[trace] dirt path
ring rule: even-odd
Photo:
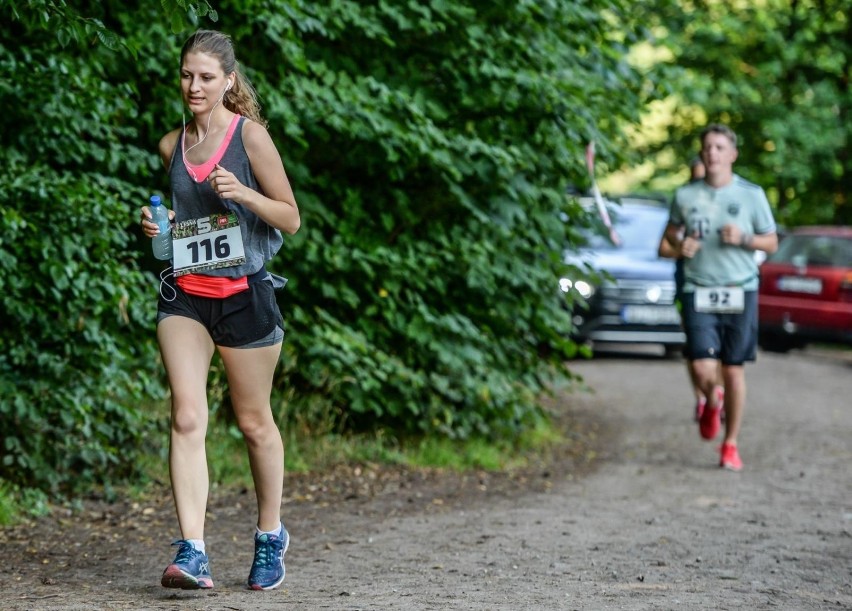
[[[173,521],[169,498],[154,506],[71,516],[62,521],[4,533],[0,541],[0,609],[164,609],[185,610],[315,609],[366,610],[497,609],[588,610],[627,609],[852,609],[852,360],[847,355],[798,354],[786,356],[764,354],[748,370],[750,400],[740,444],[746,469],[738,474],[717,469],[716,443],[702,442],[693,423],[682,362],[654,358],[607,356],[574,365],[595,393],[568,396],[560,407],[584,422],[586,433],[598,431],[597,469],[579,478],[571,467],[547,469],[520,478],[429,476],[415,479],[375,477],[372,495],[326,496],[319,489],[312,499],[293,498],[284,511],[293,537],[284,589],[258,594],[242,589],[251,551],[245,543],[254,511],[248,495],[219,502],[211,511],[208,543],[216,589],[211,592],[171,592],[158,587],[158,575],[170,558],[162,537]]]

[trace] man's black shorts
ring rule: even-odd
[[[756,359],[758,324],[757,291],[745,291],[744,296],[744,310],[740,313],[718,313],[696,312],[694,305],[694,293],[685,293],[683,299],[683,320],[687,341],[685,352],[686,359],[694,360],[711,358],[720,359],[724,365],[741,365]]]

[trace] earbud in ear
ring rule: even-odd
[[[232,85],[231,81],[227,81],[229,82],[226,85],[225,90],[226,92],[231,89]]]

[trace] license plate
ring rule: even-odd
[[[744,311],[744,290],[740,287],[698,287],[695,291],[695,310],[698,312],[721,313],[738,313]]]
[[[789,292],[796,292],[816,295],[822,293],[822,280],[818,278],[795,276],[783,276],[779,278],[777,285],[779,290]]]
[[[681,320],[680,314],[674,306],[658,306],[636,305],[629,305],[623,307],[621,314],[623,321],[627,323],[638,324],[679,324]]]

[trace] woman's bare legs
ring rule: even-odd
[[[218,347],[227,375],[234,414],[247,445],[248,454],[256,491],[258,510],[258,527],[265,532],[277,529],[281,522],[280,516],[283,491],[284,465],[284,449],[281,435],[272,415],[270,400],[274,372],[279,359],[281,343],[270,346],[245,349]]]
[[[208,420],[207,383],[209,369],[214,349],[214,345],[206,329],[199,322],[180,316],[169,316],[158,324],[157,333],[160,349],[167,373],[172,397],[170,446],[169,459],[171,484],[182,539],[204,539],[204,524],[209,486],[205,444]]]

